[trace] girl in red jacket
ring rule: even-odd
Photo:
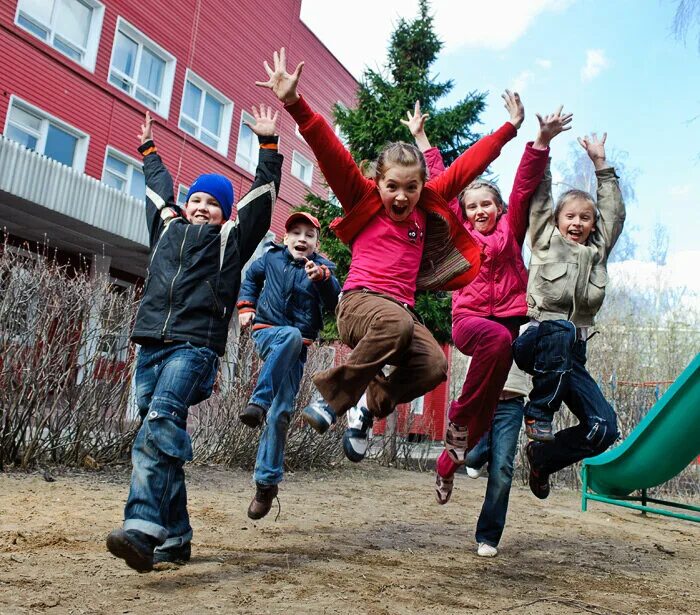
[[[447,378],[447,362],[441,348],[413,311],[416,289],[456,289],[471,281],[478,271],[479,248],[447,204],[498,155],[503,145],[514,137],[523,119],[522,108],[512,94],[505,97],[511,120],[468,150],[440,177],[427,181],[425,158],[415,146],[400,142],[388,145],[378,156],[375,179],[366,179],[323,116],[313,112],[296,90],[303,64],[299,64],[291,75],[287,72],[285,52],[274,53],[274,68],[264,63],[269,79],[256,85],[270,88],[297,122],[301,134],[313,150],[328,184],[342,205],[345,215],[334,227],[336,234],[351,247],[352,261],[336,313],[341,340],[353,349],[345,364],[316,374],[313,379],[320,394],[303,412],[304,420],[322,434],[367,392],[367,417],[358,431],[365,439],[373,417],[386,417],[401,403],[408,402],[424,394]],[[381,370],[387,364],[396,368],[386,377]]]
[[[517,171],[507,210],[498,187],[489,181],[477,180],[468,185],[451,205],[465,226],[480,245],[482,257],[480,270],[473,282],[454,293],[452,310],[453,324],[452,335],[455,346],[472,360],[459,398],[452,402],[448,415],[449,420],[445,438],[445,449],[438,460],[436,468],[436,498],[439,504],[446,504],[451,495],[455,471],[465,463],[466,452],[475,446],[488,429],[512,363],[511,345],[517,334],[520,325],[526,322],[526,300],[527,274],[522,257],[522,247],[527,228],[530,199],[542,178],[547,164],[550,140],[561,132],[570,129],[572,114],[562,114],[561,106],[556,113],[543,117],[537,115],[540,126],[536,141],[527,144]],[[424,132],[424,123],[428,116],[421,113],[418,101],[413,115],[408,112],[408,120],[401,121],[409,127],[425,157],[432,177],[445,172],[440,152],[431,147]]]

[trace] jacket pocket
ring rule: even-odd
[[[567,263],[548,263],[540,266],[537,273],[536,286],[538,294],[550,301],[557,301],[561,299],[566,291],[568,279],[567,273],[568,269]]]
[[[592,316],[598,311],[602,304],[605,296],[607,283],[609,278],[606,269],[602,266],[597,266],[592,269],[587,287],[587,306]]]

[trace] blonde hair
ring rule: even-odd
[[[466,196],[469,191],[483,188],[488,190],[494,198],[497,204],[501,207],[502,211],[506,211],[507,206],[498,187],[495,183],[482,179],[477,179],[472,182],[459,193],[458,197],[458,201],[463,214],[466,220],[466,205],[465,200]]]
[[[427,181],[428,174],[426,161],[421,151],[414,145],[399,141],[388,144],[379,155],[375,164],[375,173],[374,178],[377,182],[384,176],[388,169],[394,166],[401,166],[405,167],[418,166],[420,171],[420,178],[423,184]]]
[[[555,206],[553,216],[555,225],[558,225],[558,216],[560,215],[561,211],[566,204],[576,199],[581,199],[590,204],[594,212],[596,222],[599,217],[599,212],[593,197],[586,191],[575,189],[571,189],[561,194]]]

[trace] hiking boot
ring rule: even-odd
[[[373,417],[366,405],[366,398],[364,395],[357,404],[346,413],[348,426],[343,437],[343,449],[346,457],[353,462],[359,462],[363,460],[367,452],[369,441],[369,433],[373,423]]]
[[[468,450],[467,427],[457,425],[449,420],[445,436],[445,448],[450,459],[457,465],[464,465],[466,462],[466,457]]]
[[[438,504],[443,505],[449,501],[453,488],[454,475],[445,479],[436,472],[436,483],[435,487],[436,493],[436,499]]]
[[[154,556],[154,549],[162,543],[154,537],[137,530],[132,529],[126,530],[120,528],[111,532],[106,539],[107,548],[113,555],[124,560],[128,566],[142,573],[151,571],[153,568]]]
[[[302,419],[316,431],[321,434],[325,433],[336,421],[337,417],[334,411],[319,394],[302,412]]]
[[[249,518],[254,520],[261,519],[269,513],[274,499],[278,493],[278,485],[266,485],[256,482],[256,493],[248,508],[247,514]]]
[[[239,414],[239,420],[248,427],[255,428],[260,427],[264,422],[266,415],[266,410],[262,407],[253,403],[249,403]]]
[[[187,542],[187,543],[165,549],[161,548],[156,548],[153,555],[153,562],[154,566],[163,563],[169,563],[178,565],[182,565],[188,562],[191,557],[191,543]]]
[[[550,493],[549,474],[546,473],[540,470],[536,470],[533,458],[533,448],[536,444],[533,442],[529,442],[526,446],[526,455],[530,466],[528,484],[533,494],[540,499],[546,499]]]
[[[530,440],[544,442],[549,442],[555,439],[552,429],[552,423],[547,421],[525,418],[525,434]]]
[[[491,545],[481,542],[483,543],[478,543],[477,555],[481,557],[493,557],[497,556],[498,552],[497,548]]]

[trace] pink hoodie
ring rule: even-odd
[[[484,317],[494,316],[500,318],[526,316],[527,310],[526,299],[527,273],[522,257],[522,247],[527,229],[529,207],[531,197],[543,177],[550,151],[534,149],[530,141],[526,146],[516,174],[506,213],[499,218],[495,227],[489,234],[484,235],[473,229],[466,220],[456,199],[450,202],[451,207],[477,242],[482,246],[482,262],[478,275],[470,284],[453,293],[452,308],[453,322],[466,315]],[[424,152],[431,177],[439,175],[445,169],[440,152],[434,147]]]

